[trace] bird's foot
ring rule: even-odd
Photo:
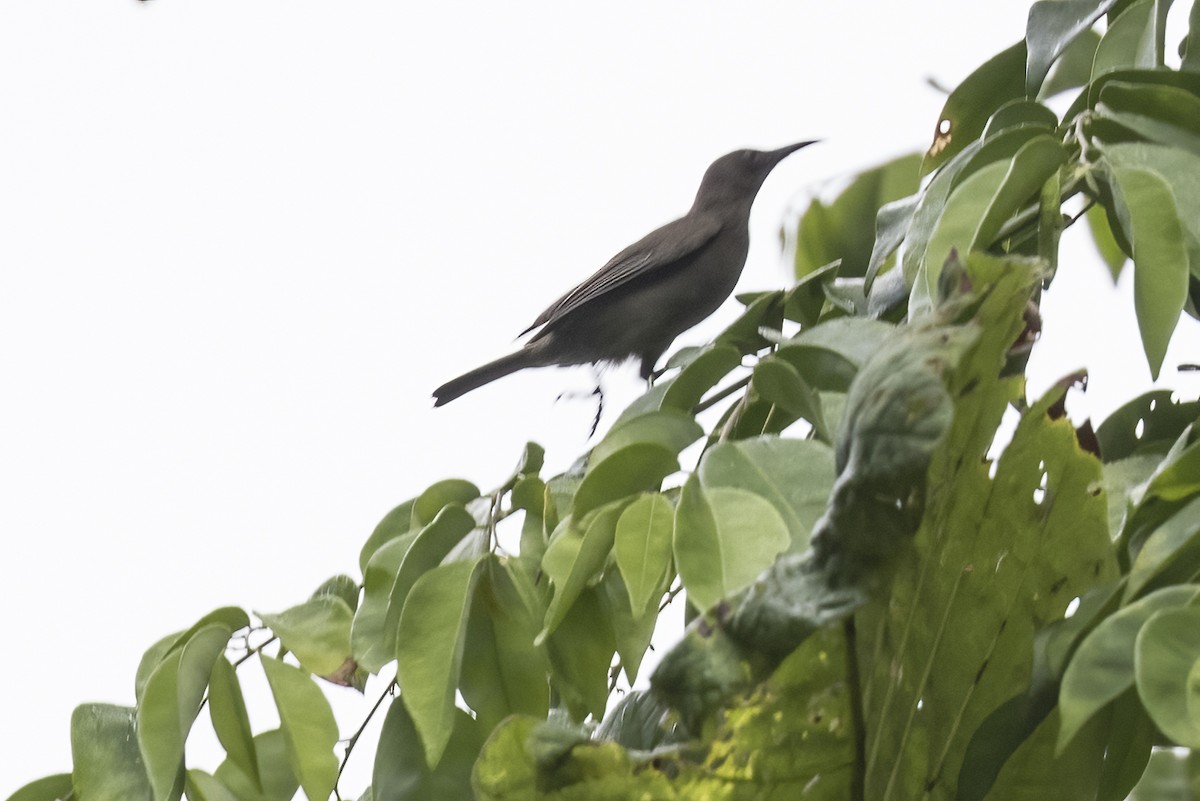
[[[556,399],[556,402],[565,399],[582,399],[589,398],[593,396],[597,397],[597,406],[589,434],[589,439],[595,435],[602,416],[604,404],[604,394],[599,382],[591,392],[564,392],[559,394]]]

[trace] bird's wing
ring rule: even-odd
[[[721,221],[717,216],[693,214],[664,225],[619,253],[595,273],[547,308],[521,335],[544,325],[549,325],[596,299],[629,282],[663,269],[696,252],[709,243],[721,230]]]

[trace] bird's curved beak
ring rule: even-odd
[[[768,153],[768,159],[772,164],[776,164],[781,161],[789,155],[803,148],[821,141],[822,140],[809,140],[782,147]]]

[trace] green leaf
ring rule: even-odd
[[[859,318],[842,318],[827,321],[805,330],[780,346],[775,355],[791,364],[811,387],[826,391],[845,392],[860,367],[895,331],[895,327],[882,321]]]
[[[249,626],[249,617],[243,609],[236,607],[222,607],[211,612],[201,618],[187,630],[169,635],[161,639],[147,650],[139,663],[135,678],[135,695],[140,699],[145,683],[158,665],[175,650],[186,644],[197,631],[211,624],[222,624],[233,632]]]
[[[465,505],[480,496],[480,490],[471,482],[460,479],[446,479],[430,486],[415,500],[412,509],[412,523],[413,527],[427,525],[437,517],[445,507],[455,505]]]
[[[454,710],[452,730],[443,758],[434,769],[428,766],[415,725],[404,704],[392,702],[385,717],[376,752],[371,787],[374,801],[428,801],[472,798],[471,772],[483,744],[486,731],[462,710]]]
[[[706,392],[716,385],[724,377],[741,364],[741,354],[737,348],[727,344],[713,344],[681,370],[676,377],[664,383],[664,389],[661,398],[661,408],[671,408],[690,414]]]
[[[307,673],[284,662],[262,655],[261,662],[278,710],[286,747],[287,763],[310,801],[325,801],[332,791],[337,777],[338,761],[332,750],[338,739],[338,728],[327,699]],[[259,758],[264,758],[263,750],[258,748]]]
[[[661,494],[651,493],[640,497],[621,512],[616,524],[613,551],[617,565],[627,589],[631,608],[637,614],[649,611],[660,598],[663,579],[671,567],[674,508],[669,500]]]
[[[544,721],[534,718],[515,715],[493,731],[486,741],[472,771],[471,782],[479,801],[512,801],[534,798],[539,779],[537,766],[527,748],[534,731]]]
[[[1141,454],[1157,455],[1160,459],[1189,425],[1200,418],[1200,401],[1183,402],[1174,400],[1170,390],[1154,390],[1129,401],[1108,416],[1095,431],[1104,461],[1110,462]]]
[[[676,565],[690,601],[699,609],[707,609],[746,586],[789,545],[790,539],[787,524],[773,505],[763,497],[747,490],[726,486],[702,487],[698,476],[692,476],[684,486],[676,513],[674,547]]]
[[[410,499],[391,510],[376,527],[360,551],[359,566],[365,577],[369,561],[379,548],[397,538],[409,532],[413,525],[413,509],[416,499]]]
[[[1148,538],[1138,553],[1130,570],[1125,596],[1127,600],[1136,597],[1149,588],[1155,588],[1170,584],[1184,583],[1200,578],[1200,498],[1196,498],[1185,507],[1173,515]]]
[[[511,565],[492,557],[487,560],[478,586],[473,596],[462,660],[460,691],[486,732],[510,714],[527,714],[544,717],[549,709],[548,675],[550,668],[545,648],[533,645],[543,619],[527,608],[509,569]]]
[[[737,349],[739,353],[753,353],[767,346],[770,342],[762,335],[762,328],[778,332],[782,327],[784,308],[784,294],[782,290],[776,290],[761,295],[753,300],[740,316],[713,340],[714,344],[731,346]]]
[[[979,138],[991,114],[1004,103],[1025,96],[1026,41],[1020,41],[992,58],[978,68],[951,92],[941,112],[934,140],[924,160],[922,171],[927,173],[951,160]],[[926,193],[932,188],[927,186]]]
[[[209,682],[209,711],[214,731],[229,760],[238,767],[259,791],[262,787],[257,768],[258,758],[255,751],[253,734],[236,669],[225,658],[218,658],[214,663]]]
[[[420,531],[411,531],[385,543],[373,553],[365,569],[363,601],[353,620],[351,631],[352,652],[359,665],[375,674],[394,657],[395,627],[388,628],[386,624],[391,591],[401,564]]]
[[[1200,747],[1200,628],[1200,607],[1160,610],[1150,617],[1137,634],[1134,659],[1137,690],[1146,710],[1160,730],[1178,745],[1189,747]]]
[[[657,490],[664,478],[679,469],[676,453],[660,444],[652,442],[639,442],[622,448],[610,454],[602,461],[590,466],[574,497],[571,514],[577,520],[581,520],[591,511],[610,502],[620,500],[641,492]]]
[[[195,632],[181,648],[176,649],[156,668],[147,681],[137,710],[137,740],[155,799],[178,798],[173,792],[183,767],[185,742],[197,715],[215,663],[223,655],[232,631],[224,624],[212,623]]]
[[[627,446],[639,444],[655,444],[677,454],[703,436],[703,430],[689,414],[675,409],[666,408],[623,420],[616,424],[592,450],[590,459],[593,464],[598,464]]]
[[[630,603],[629,592],[619,572],[608,571],[597,586],[598,601],[612,624],[615,636],[615,643],[621,666],[631,686],[636,680],[642,660],[653,636],[658,617],[658,609],[653,605],[647,610],[634,611]],[[660,585],[657,593],[660,597],[667,588],[665,581]]]
[[[351,627],[353,613],[342,597],[324,596],[303,603],[277,614],[256,613],[280,640],[285,648],[295,654],[304,669],[319,676],[327,677],[336,673],[351,656]]]
[[[1150,28],[1154,11],[1155,0],[1139,0],[1126,8],[1109,26],[1096,50],[1092,70],[1093,80],[1107,73],[1130,68],[1153,68],[1153,54],[1144,47],[1143,41]]]
[[[721,443],[707,451],[699,467],[700,481],[705,489],[723,487],[747,490],[764,499],[772,505],[786,524],[789,535],[788,552],[799,553],[808,547],[809,538],[814,525],[825,509],[834,480],[834,462],[832,449],[816,441],[768,437]]]
[[[1046,78],[1043,82],[1038,94],[1038,99],[1047,99],[1067,90],[1085,85],[1090,79],[1096,51],[1102,36],[1093,29],[1087,29],[1073,40],[1055,62]]]
[[[1184,586],[1163,589],[1121,609],[1101,622],[1080,644],[1064,673],[1059,698],[1061,717],[1058,745],[1060,752],[1091,718],[1135,684],[1134,646],[1138,633],[1152,615],[1160,610],[1182,607],[1192,603],[1200,592],[1200,587]]]
[[[1114,160],[1113,173],[1129,215],[1133,244],[1135,309],[1144,348],[1153,378],[1157,378],[1171,337],[1187,298],[1188,254],[1179,215],[1170,185],[1154,170],[1125,165],[1118,153],[1109,157]]]
[[[547,611],[543,628],[538,637],[539,644],[556,628],[585,587],[603,568],[613,547],[617,522],[628,501],[622,500],[607,504],[577,523],[573,517],[564,519],[551,539],[542,562],[543,568],[554,589],[554,596]]]
[[[1036,96],[1053,62],[1064,52],[1074,39],[1087,31],[1117,0],[1040,0],[1032,5],[1029,14],[1026,38],[1028,46],[1028,62],[1025,88],[1027,96]]]
[[[992,114],[982,135],[984,139],[989,139],[1008,129],[1028,126],[1044,129],[1048,132],[1053,132],[1058,126],[1058,118],[1052,110],[1040,103],[1022,98],[1007,102]]]
[[[594,588],[589,588],[582,593],[547,641],[553,673],[553,686],[573,718],[580,721],[589,714],[598,719],[602,718],[609,694],[608,673],[616,645],[612,622],[604,612]]]
[[[1195,72],[1200,70],[1200,5],[1193,3],[1189,16],[1188,32],[1185,39],[1180,43],[1180,54],[1182,58],[1180,70]]]
[[[412,588],[401,615],[397,645],[397,680],[401,688],[401,695],[421,735],[427,763],[431,768],[437,765],[450,740],[454,725],[454,698],[459,679],[471,601],[482,560],[452,562],[435,568],[419,578]]]
[[[382,647],[390,649],[389,654],[396,654],[398,629],[407,598],[417,581],[440,564],[461,540],[475,528],[475,520],[463,507],[453,504],[441,508],[432,521],[423,528],[403,555],[391,587],[384,624]]]
[[[185,790],[188,801],[242,801],[232,791],[213,776],[203,771],[193,769],[187,771],[186,776]]]
[[[875,238],[864,281],[864,288],[869,294],[877,276],[887,263],[889,258],[905,239],[908,233],[921,197],[920,193],[882,205],[877,214],[875,224]],[[808,320],[801,320],[805,325],[810,324]]]
[[[341,574],[332,577],[321,584],[314,592],[310,598],[315,599],[325,597],[333,597],[340,598],[350,609],[352,613],[357,610],[360,592],[360,588],[357,582],[347,575]]]
[[[825,420],[819,397],[789,362],[769,355],[757,364],[752,375],[752,386],[759,397],[776,407],[773,412],[783,411],[782,421],[776,430],[781,430],[800,418],[810,423],[816,436],[822,441],[828,443],[832,441],[832,433]]]
[[[1086,219],[1099,255],[1109,270],[1115,283],[1128,258],[1115,239],[1104,209],[1101,205],[1093,205],[1086,213]]]
[[[1116,80],[1105,83],[1099,94],[1097,109],[1100,119],[1109,119],[1130,131],[1151,142],[1186,151],[1194,155],[1200,155],[1200,99],[1193,93],[1177,87],[1134,84]],[[1186,190],[1189,186],[1184,180],[1176,182]],[[1094,135],[1103,140],[1102,130]]]
[[[248,778],[234,762],[227,758],[214,773],[214,778],[230,789],[240,801],[292,801],[300,784],[290,766],[287,740],[282,729],[273,729],[254,736],[254,750],[257,757],[257,774],[261,779],[261,791],[258,783]]]
[[[76,798],[91,801],[151,801],[155,796],[150,784],[138,745],[135,709],[104,704],[84,704],[75,708],[71,718],[71,744],[73,764],[72,781]]]
[[[872,256],[872,241],[862,233],[873,229],[881,206],[914,194],[919,188],[921,155],[913,152],[859,172],[828,205],[815,196],[800,217],[794,243],[794,269],[796,278],[800,278],[836,260],[841,259],[840,275],[848,277],[865,276]]]
[[[53,775],[38,779],[23,786],[7,799],[7,801],[59,801],[59,799],[65,799],[73,792],[71,773]]]

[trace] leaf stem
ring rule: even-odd
[[[353,749],[369,723],[387,697],[394,694],[397,684],[394,678],[385,688],[362,723],[352,736],[348,739],[345,751],[335,780],[334,793],[338,801],[342,801],[339,786],[341,778]]]

